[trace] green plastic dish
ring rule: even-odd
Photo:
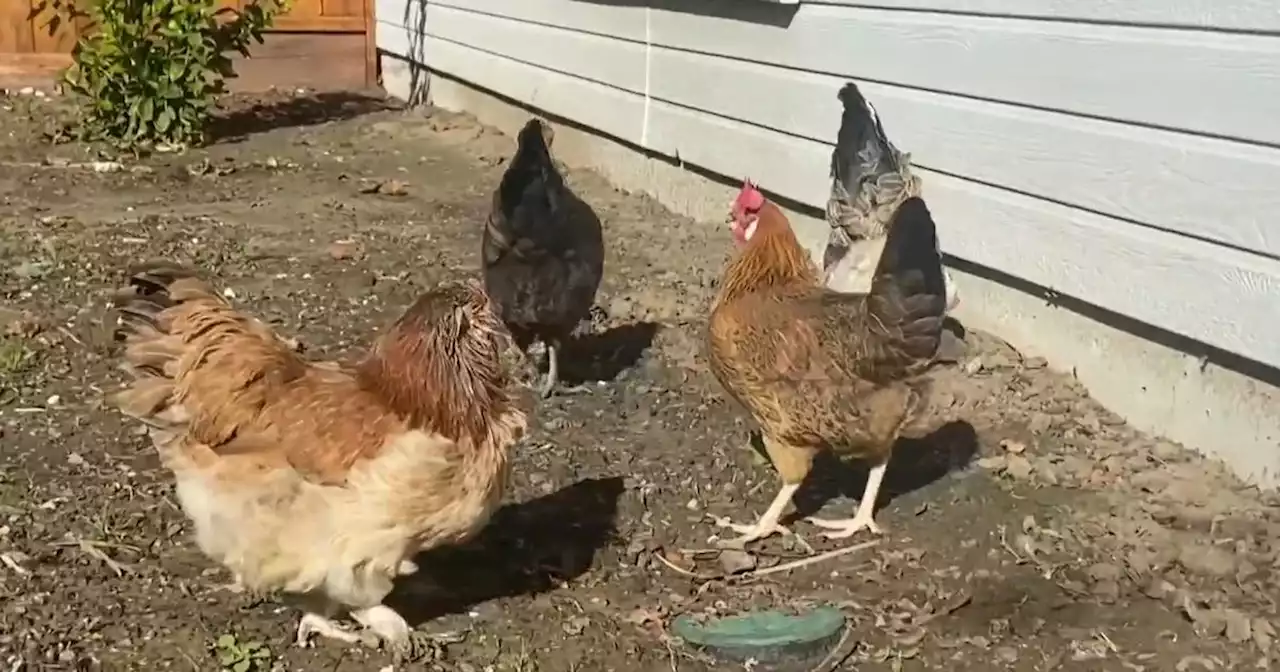
[[[795,664],[822,658],[839,639],[845,624],[845,617],[839,610],[829,607],[820,607],[798,615],[787,614],[773,610],[757,612],[700,622],[684,614],[672,622],[673,633],[692,645],[718,658],[741,662],[751,659],[763,664]]]

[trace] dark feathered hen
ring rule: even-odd
[[[889,139],[877,112],[854,83],[847,83],[837,95],[843,106],[841,123],[831,161],[832,187],[826,210],[826,219],[831,228],[823,261],[824,283],[831,289],[842,292],[867,292],[890,225],[899,207],[910,198],[921,196],[921,179],[913,172],[909,154],[898,150]],[[948,308],[954,307],[957,299],[951,279],[947,277]]]
[[[537,339],[547,345],[548,373],[540,392],[548,396],[558,381],[558,356],[563,345],[578,323],[588,316],[603,274],[603,242],[600,222],[591,209],[571,192],[556,168],[550,152],[553,135],[551,128],[539,119],[531,119],[519,133],[517,150],[495,193],[482,244],[484,286],[522,354]]]

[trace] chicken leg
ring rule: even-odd
[[[545,342],[545,356],[547,360],[548,371],[547,376],[539,391],[543,398],[549,397],[556,389],[561,395],[588,392],[590,388],[582,384],[569,387],[560,385],[559,374],[559,360],[562,348],[562,341],[558,339],[553,339]]]
[[[751,541],[768,537],[776,533],[792,534],[790,530],[780,524],[781,517],[810,470],[815,452],[811,447],[790,445],[764,434],[762,438],[766,452],[782,480],[783,485],[766,511],[753,525],[739,525],[726,520],[718,520],[717,525],[730,528],[740,533],[741,537],[723,542],[726,547],[740,548]]]
[[[874,519],[874,508],[887,466],[887,460],[876,465],[870,470],[865,488],[854,517],[849,519],[828,520],[811,517],[807,520],[816,526],[832,530],[823,534],[826,538],[833,539],[847,538],[864,529],[878,535],[882,533],[882,529],[878,526]]]
[[[539,392],[543,398],[549,397],[558,382],[558,369],[559,351],[558,342],[554,341],[547,341],[545,344],[545,353],[548,363],[548,369],[546,378]]]
[[[722,545],[729,548],[742,548],[749,542],[768,537],[778,533],[789,534],[790,530],[780,524],[781,517],[799,487],[799,483],[791,484],[784,484],[769,507],[754,524],[748,525],[737,524],[723,518],[716,521],[717,526],[728,528],[742,535],[736,538],[722,541]]]

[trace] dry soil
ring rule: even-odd
[[[714,663],[666,634],[670,619],[682,613],[730,614],[749,607],[834,604],[848,615],[848,636],[826,663],[804,662],[802,670],[1262,670],[1279,656],[1280,517],[1273,498],[1234,481],[1221,467],[1166,441],[1142,435],[1090,399],[1078,382],[1012,350],[996,337],[958,328],[966,353],[938,371],[937,432],[899,447],[879,517],[887,532],[879,545],[794,571],[758,572],[806,555],[792,539],[771,540],[749,555],[708,552],[712,515],[750,519],[773,497],[776,478],[749,444],[749,426],[710,376],[701,353],[700,332],[729,243],[722,229],[675,216],[644,196],[620,192],[591,172],[573,170],[568,180],[605,222],[608,268],[593,319],[569,354],[569,377],[589,383],[590,392],[527,402],[535,420],[531,438],[517,449],[510,502],[477,543],[423,558],[421,575],[399,587],[394,599],[425,631],[459,630],[465,637],[395,668],[494,672],[699,671]],[[161,256],[199,265],[217,278],[236,302],[301,340],[309,354],[328,357],[354,352],[426,286],[475,272],[482,221],[513,141],[467,117],[426,110],[401,110],[353,93],[227,101],[220,141],[207,149],[113,164],[78,143],[49,144],[46,135],[65,103],[29,97],[0,98],[0,543],[0,661],[6,670],[219,670],[226,650],[261,651],[251,670],[379,670],[393,663],[385,653],[324,643],[306,650],[290,646],[297,613],[277,602],[215,591],[228,578],[194,549],[167,476],[144,437],[103,403],[118,383],[105,299],[131,262]],[[857,468],[825,463],[802,499],[804,509],[847,515],[864,477]],[[793,526],[819,552],[839,548],[801,521]]]

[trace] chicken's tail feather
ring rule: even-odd
[[[842,119],[831,161],[832,188],[827,207],[827,218],[830,225],[846,236],[833,231],[828,256],[836,259],[847,243],[842,244],[840,238],[875,238],[883,235],[889,220],[903,200],[919,194],[919,179],[911,173],[909,155],[901,152],[890,142],[875,108],[866,99],[855,84],[850,82],[841,89],[838,96],[843,106]]]
[[[125,414],[149,425],[158,444],[157,431],[168,437],[187,428],[196,429],[203,443],[216,444],[233,436],[240,425],[251,419],[272,395],[274,385],[302,374],[306,365],[265,325],[238,312],[191,269],[168,262],[155,262],[133,268],[128,283],[113,299],[118,316],[114,337],[124,344],[121,367],[131,378],[126,388],[113,397],[116,405]]]
[[[932,358],[939,347],[942,325],[946,310],[946,284],[934,220],[925,202],[918,197],[907,199],[898,210],[890,226],[882,255],[878,263],[868,298],[870,312],[897,342],[897,348],[910,358],[923,360]]]

